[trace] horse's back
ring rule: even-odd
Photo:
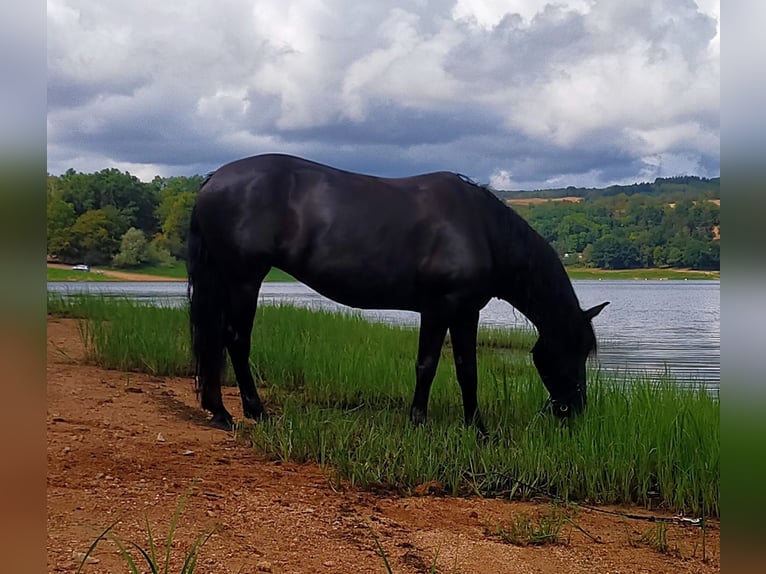
[[[435,290],[448,290],[460,283],[467,284],[491,272],[491,250],[487,240],[487,192],[470,185],[452,172],[439,172],[402,178],[383,178],[345,171],[287,155],[269,154],[238,160],[218,169],[201,190],[198,199],[199,216],[209,236],[217,239],[220,257],[238,258],[241,266],[261,260],[282,269],[331,298],[356,307],[382,307],[418,309],[423,298],[433,296]]]

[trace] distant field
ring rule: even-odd
[[[550,202],[563,202],[578,203],[582,201],[583,197],[569,196],[565,196],[567,197],[553,198],[532,197],[526,198],[511,198],[506,200],[506,204],[511,205],[529,205]]]

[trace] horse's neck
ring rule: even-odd
[[[580,310],[576,297],[571,289],[571,284],[563,285],[555,289],[551,283],[541,282],[534,286],[533,282],[530,289],[519,302],[519,306],[514,305],[532,322],[540,333],[553,336],[561,335],[573,325]]]
[[[509,257],[505,262],[502,274],[505,292],[501,297],[510,303],[530,320],[541,334],[559,335],[574,324],[580,312],[580,306],[570,280],[556,254],[547,242],[530,228],[515,239],[525,242],[524,249],[514,250],[517,255]]]

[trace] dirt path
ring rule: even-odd
[[[327,472],[314,465],[281,464],[267,460],[232,435],[206,427],[206,417],[197,407],[190,380],[104,370],[85,364],[75,320],[49,319],[47,339],[47,503],[48,515],[47,553],[48,572],[74,572],[86,548],[105,527],[116,522],[115,531],[121,538],[147,547],[145,519],[149,521],[155,536],[163,539],[180,498],[196,484],[182,514],[173,547],[175,572],[180,572],[179,559],[198,534],[217,525],[219,529],[202,550],[197,573],[232,574],[236,573],[385,572],[385,564],[377,552],[373,532],[377,535],[395,573],[427,572],[435,559],[440,573],[705,573],[720,572],[720,524],[712,522],[705,539],[707,559],[703,563],[701,529],[671,525],[667,530],[668,553],[661,553],[640,539],[655,525],[581,510],[574,520],[590,537],[569,524],[563,527],[560,543],[541,547],[508,545],[485,531],[518,516],[551,512],[549,504],[429,496],[406,498],[331,487]],[[101,542],[84,572],[100,573],[128,571],[113,543]],[[234,389],[226,389],[228,405],[237,404]]]

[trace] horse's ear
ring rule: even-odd
[[[603,309],[605,307],[611,302],[608,301],[603,303],[602,303],[584,311],[583,312],[585,316],[588,320],[591,320],[599,314]]]

